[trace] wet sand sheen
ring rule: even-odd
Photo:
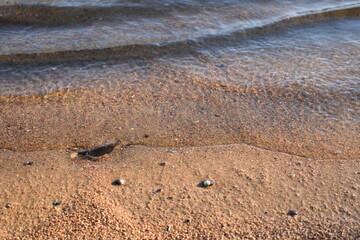
[[[0,147],[21,151],[30,151],[52,149],[61,149],[71,146],[81,146],[92,147],[116,139],[120,140],[122,144],[141,144],[151,146],[198,146],[230,144],[243,142],[267,149],[315,158],[358,158],[357,143],[352,141],[357,139],[356,135],[351,135],[358,131],[357,125],[344,126],[326,118],[322,120],[307,114],[302,101],[296,102],[298,96],[279,91],[279,95],[270,97],[265,92],[262,97],[256,89],[238,89],[225,86],[210,85],[197,79],[192,83],[170,83],[168,79],[155,85],[142,84],[132,88],[128,87],[99,91],[59,92],[37,97],[3,97],[1,101],[2,107],[1,121],[5,123],[0,140]],[[289,109],[287,101],[291,102],[293,108]],[[269,108],[269,104],[275,104],[276,108]]]

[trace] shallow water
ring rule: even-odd
[[[118,120],[110,119],[110,125],[121,126],[122,132],[108,133],[107,137],[120,138],[126,142],[177,146],[223,144],[244,142],[275,150],[311,157],[338,157],[348,158],[359,157],[359,140],[360,18],[360,2],[353,1],[236,1],[223,1],[0,1],[0,93],[3,97],[42,95],[65,91],[98,91],[103,96],[116,99],[123,110],[128,122],[135,121],[137,129],[162,129],[151,141],[140,139],[141,133],[134,133],[130,124],[122,126]],[[55,138],[60,146],[82,143],[75,135],[65,141],[50,134],[47,138]],[[123,89],[130,89],[141,107],[133,111],[135,103],[123,104],[128,93]],[[17,143],[23,151],[27,145],[23,142],[6,143],[4,138],[3,147],[15,148]],[[171,142],[174,127],[182,139]],[[56,145],[49,140],[38,143],[44,148]],[[217,120],[201,115],[202,111],[216,115]],[[97,119],[88,128],[98,128]],[[151,113],[149,109],[158,110],[157,114]],[[99,141],[99,136],[91,136]],[[203,126],[198,124],[200,118]]]

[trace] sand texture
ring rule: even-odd
[[[360,237],[360,203],[359,199],[360,181],[360,160],[317,160],[266,150],[244,144],[208,147],[162,148],[139,146],[118,147],[111,153],[94,161],[84,158],[71,158],[73,150],[68,149],[34,152],[16,152],[5,150],[0,151],[0,207],[0,232],[2,239],[355,239]],[[216,184],[205,189],[200,183],[206,179],[214,179]],[[116,186],[110,183],[119,178],[127,180],[124,185]],[[297,210],[299,214],[293,217],[286,214],[291,210]],[[53,201],[61,201],[61,205],[53,206]],[[33,165],[23,165],[27,161],[32,161]]]

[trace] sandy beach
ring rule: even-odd
[[[5,150],[0,151],[1,180],[0,220],[1,238],[6,239],[286,239],[355,239],[359,237],[359,199],[360,177],[359,172],[360,160],[316,160],[262,149],[244,144],[223,146],[176,148],[160,148],[140,146],[131,146],[124,148],[117,148],[107,156],[93,161],[81,158],[71,158],[71,150],[38,151],[22,153]],[[205,179],[215,180],[215,185],[205,188],[198,185]],[[127,182],[119,186],[112,185],[113,181],[120,178]],[[292,210],[298,211],[298,215],[292,216],[287,214]],[[31,160],[32,165],[23,165]],[[54,206],[55,200],[62,203]]]
[[[293,0],[226,1],[200,0],[128,0],[114,1],[92,0],[0,0],[0,240],[41,239],[140,239],[207,239],[360,239],[360,83],[359,56],[360,2],[352,0],[321,0],[317,1]]]

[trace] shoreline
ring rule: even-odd
[[[269,97],[264,92],[260,99],[258,93],[261,89],[253,88],[244,92],[242,88],[231,86],[224,86],[220,88],[214,83],[202,81],[178,83],[166,79],[156,83],[145,83],[126,87],[126,84],[109,89],[71,91],[67,90],[38,96],[0,97],[0,120],[5,126],[0,132],[0,148],[22,151],[53,150],[76,146],[90,148],[115,140],[120,140],[122,145],[135,144],[159,147],[177,147],[208,146],[244,143],[275,151],[319,159],[355,159],[360,157],[356,147],[359,138],[356,134],[359,127],[354,123],[348,124],[325,119],[320,116],[308,114],[301,109],[301,101],[290,99],[282,101],[290,97],[281,95]],[[290,101],[293,106],[284,114],[283,110]]]
[[[110,1],[18,0],[14,3],[0,0],[0,159],[0,240],[23,239],[167,239],[171,240],[196,239],[360,239],[360,134],[359,55],[360,3],[352,1],[270,1],[266,2],[242,1]]]

